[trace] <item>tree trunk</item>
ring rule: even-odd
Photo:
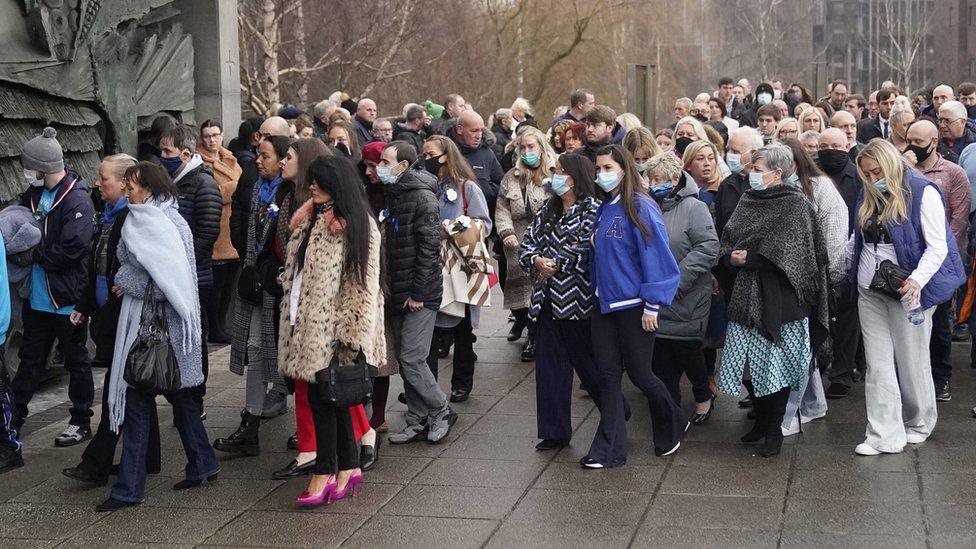
[[[263,113],[266,117],[274,115],[280,103],[280,93],[278,59],[278,54],[280,39],[280,20],[277,14],[277,2],[273,0],[262,0],[261,7],[261,22],[260,30],[263,47],[261,48],[264,74],[262,76],[265,83],[265,94],[267,101],[267,112]]]
[[[295,48],[295,62],[296,66],[303,70],[297,73],[297,91],[296,93],[299,106],[305,108],[308,103],[308,75],[306,70],[308,67],[306,48],[306,37],[304,20],[303,0],[298,0],[294,13],[296,20],[296,27],[294,32]]]

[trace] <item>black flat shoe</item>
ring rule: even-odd
[[[452,390],[449,400],[453,403],[458,403],[465,402],[469,397],[469,392],[460,390]]]
[[[520,356],[521,362],[533,362],[535,359],[535,342],[534,337],[530,334],[529,338],[523,347]]]
[[[297,433],[290,436],[286,444],[286,448],[289,450],[298,450],[298,442]]]
[[[98,512],[110,512],[129,507],[140,505],[141,502],[127,502],[114,499],[111,497],[100,504],[96,505],[95,510]]]
[[[201,486],[203,482],[203,479],[193,480],[186,479],[173,485],[172,489],[175,491],[180,491],[195,488]],[[215,473],[205,478],[210,483],[214,483],[217,479],[218,475],[219,474]]]
[[[739,408],[752,408],[754,403],[751,397],[747,397],[737,402]]]
[[[296,460],[292,460],[288,465],[272,474],[272,478],[278,480],[284,480],[306,476],[314,470],[315,464],[315,460],[314,459],[300,466]]]
[[[398,402],[402,404],[406,404],[407,403],[405,393],[401,392],[397,397]]]
[[[583,468],[590,469],[601,469],[605,468],[605,465],[595,459],[586,456],[580,459],[580,464]]]
[[[560,449],[569,445],[569,440],[561,439],[544,439],[535,446],[537,451],[546,451]]]
[[[92,474],[79,466],[63,469],[62,474],[67,477],[78,481],[97,486],[102,486],[106,485],[108,481],[108,477],[100,477]]]
[[[363,471],[368,471],[374,468],[378,460],[378,449],[381,444],[382,439],[377,435],[374,446],[363,445],[360,449],[360,469]]]

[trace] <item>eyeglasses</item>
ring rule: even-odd
[[[945,125],[947,126],[958,120],[962,120],[962,118],[940,118],[942,117],[938,118],[938,123],[941,125]]]

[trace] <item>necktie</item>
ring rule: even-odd
[[[888,127],[888,123],[889,122],[885,121],[882,128],[883,138],[886,139],[888,138],[888,132],[889,134]]]

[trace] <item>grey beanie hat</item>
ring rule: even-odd
[[[64,169],[63,150],[56,138],[57,132],[53,127],[45,127],[41,135],[28,141],[23,145],[21,153],[21,163],[25,169],[34,170],[47,174],[59,172]]]

